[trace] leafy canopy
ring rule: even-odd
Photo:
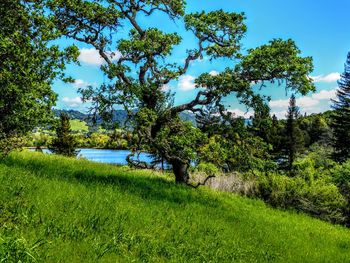
[[[185,14],[185,2],[181,0],[92,0],[47,0],[46,3],[57,27],[61,33],[73,39],[90,45],[95,48],[106,62],[101,68],[110,80],[97,88],[91,87],[82,91],[83,99],[92,101],[94,110],[109,118],[116,106],[121,106],[128,111],[137,139],[136,151],[146,147],[153,155],[165,157],[173,167],[177,181],[185,180],[185,172],[180,176],[177,171],[186,171],[191,159],[200,147],[197,143],[188,144],[188,137],[197,142],[199,130],[189,129],[187,124],[178,119],[178,114],[185,111],[196,113],[204,113],[203,108],[210,106],[216,107],[218,112],[224,113],[225,109],[222,104],[222,98],[234,92],[240,102],[254,109],[263,109],[267,100],[255,93],[251,85],[255,83],[275,82],[287,88],[304,94],[315,89],[309,76],[312,69],[312,58],[300,56],[300,51],[292,40],[275,39],[265,45],[242,52],[241,47],[247,28],[244,22],[246,16],[242,13],[226,12],[222,10]],[[206,56],[212,60],[223,58],[232,59],[232,66],[215,76],[205,73],[198,77],[195,82],[199,89],[195,98],[189,102],[179,105],[173,105],[173,94],[163,88],[186,73],[191,63]],[[145,26],[144,20],[153,15],[184,25],[184,29],[192,33],[197,40],[197,45],[184,51],[186,57],[183,63],[169,63],[172,52],[183,40],[179,32],[164,32],[155,25]],[[116,57],[116,51],[121,55]],[[128,30],[128,34],[123,33]]]
[[[9,146],[16,136],[20,136],[31,130],[39,125],[47,122],[51,117],[51,109],[54,105],[56,100],[56,95],[51,89],[51,85],[54,79],[59,78],[70,80],[64,76],[65,63],[75,61],[78,54],[78,49],[71,47],[61,50],[58,46],[49,44],[61,34],[56,30],[52,20],[46,16],[43,5],[38,1],[10,0],[2,0],[0,4],[0,95],[0,140]]]

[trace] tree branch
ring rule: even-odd
[[[172,108],[171,110],[170,108],[171,114],[172,115],[174,115],[178,113],[182,112],[186,110],[192,111],[194,112],[199,110],[195,109],[196,106],[203,106],[208,104],[211,103],[214,97],[212,93],[208,91],[199,91],[195,99],[188,103],[183,104]],[[200,98],[203,96],[205,96],[204,100]]]
[[[186,185],[195,189],[196,189],[200,186],[204,186],[207,182],[209,179],[217,177],[215,175],[211,175],[207,177],[202,183],[200,182],[197,183],[197,185],[193,185],[189,183],[186,184]]]

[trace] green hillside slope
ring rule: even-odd
[[[81,160],[25,152],[13,154],[0,163],[0,262],[11,262],[91,262],[274,262],[350,262],[350,230],[298,214],[270,209],[262,202],[224,193],[215,192],[207,189],[195,190],[173,184],[171,179],[154,172],[132,170],[128,168],[93,163]]]

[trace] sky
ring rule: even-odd
[[[344,64],[347,54],[350,50],[350,30],[348,14],[350,7],[350,0],[228,0],[224,1],[214,0],[188,0],[186,11],[187,13],[222,9],[228,12],[244,12],[246,17],[246,23],[248,30],[242,42],[244,50],[264,44],[274,38],[293,39],[301,51],[303,56],[313,56],[314,70],[311,75],[317,88],[316,92],[303,97],[297,94],[297,103],[302,113],[318,113],[330,109],[331,103],[330,99],[335,97],[337,82],[344,68]],[[102,74],[100,68],[103,62],[96,51],[89,46],[79,43],[75,43],[80,49],[79,60],[82,66],[72,65],[67,66],[67,73],[76,79],[74,83],[69,84],[58,81],[54,83],[53,88],[59,96],[56,108],[86,110],[87,105],[82,103],[76,89],[90,85],[98,86],[108,79]],[[203,59],[192,63],[188,72],[177,81],[171,82],[167,88],[175,93],[175,104],[191,101],[198,91],[193,83],[196,77],[205,72],[217,73],[228,67],[234,67],[234,61],[227,60],[209,61],[205,56]],[[195,40],[191,34],[185,31],[182,22],[174,23],[160,15],[149,18],[140,18],[140,23],[145,26],[155,26],[167,32],[178,32],[183,38],[182,44],[174,49],[171,60],[181,64],[186,56],[186,49],[197,46]],[[284,119],[291,93],[287,93],[283,87],[269,86],[259,92],[272,98],[269,104],[273,114]],[[224,99],[225,104],[229,110],[241,116],[249,117],[253,112],[238,103],[233,94]],[[63,38],[57,43],[63,46],[74,42]],[[124,28],[125,33],[128,28]]]

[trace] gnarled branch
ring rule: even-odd
[[[204,186],[206,184],[209,179],[217,177],[215,175],[211,175],[209,176],[202,182],[198,182],[197,185],[193,185],[189,183],[186,184],[186,185],[195,189],[196,189],[200,186]]]

